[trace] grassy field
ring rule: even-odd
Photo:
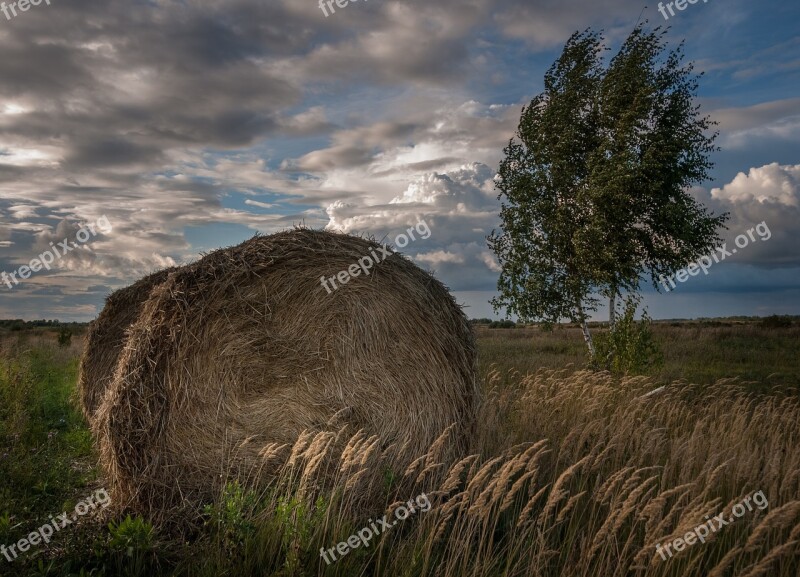
[[[486,394],[470,457],[458,463],[442,463],[437,445],[404,472],[387,470],[380,451],[364,439],[352,439],[343,451],[325,434],[300,440],[275,483],[258,494],[231,482],[198,523],[157,528],[111,509],[92,509],[51,538],[10,559],[0,557],[0,575],[124,575],[423,576],[641,576],[732,575],[795,577],[800,573],[800,396],[800,326],[770,329],[755,323],[657,323],[654,328],[666,363],[651,376],[618,377],[587,371],[583,342],[578,329],[478,329],[480,371]],[[90,437],[74,398],[80,338],[60,348],[52,331],[0,332],[0,544],[8,547],[104,486]],[[329,565],[319,555],[386,514],[391,519],[399,504],[424,494],[431,507],[417,510],[405,520]],[[731,522],[702,542],[684,546],[662,559],[655,546],[672,543],[720,512]],[[320,480],[321,463],[336,473],[334,482]],[[641,398],[661,384],[669,385],[658,394]]]
[[[656,382],[665,383],[682,379],[699,384],[710,384],[719,379],[735,377],[763,385],[800,385],[800,323],[786,328],[770,328],[757,321],[723,321],[657,322],[653,324],[654,337],[664,354],[664,364],[660,369],[649,374]],[[493,364],[503,374],[515,369],[523,373],[536,371],[541,368],[559,369],[569,366],[580,368],[586,367],[586,348],[579,327],[560,327],[547,332],[537,328],[489,329],[478,327],[477,332],[481,370],[484,376]]]

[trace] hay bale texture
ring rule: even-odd
[[[113,378],[92,423],[104,464],[118,501],[145,514],[176,505],[198,503],[213,493],[225,479],[263,473],[265,448],[274,443],[293,443],[303,431],[329,430],[343,416],[350,428],[377,435],[395,465],[403,466],[421,454],[453,423],[453,454],[465,451],[478,397],[474,340],[467,319],[444,285],[396,252],[372,269],[328,294],[319,281],[347,268],[379,247],[375,241],[336,233],[299,229],[267,236],[258,236],[235,247],[215,251],[193,264],[169,272],[160,283],[157,278],[128,330],[126,343],[117,360]],[[86,394],[87,410],[97,398]],[[132,292],[139,296],[149,291],[142,287]]]
[[[112,381],[120,355],[127,340],[127,331],[138,318],[143,304],[149,296],[153,288],[165,281],[169,273],[175,269],[170,268],[149,275],[130,286],[116,291],[109,296],[101,313],[89,326],[85,340],[84,352],[80,365],[78,389],[81,407],[85,417],[91,425],[102,398]]]

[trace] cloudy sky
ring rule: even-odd
[[[800,146],[800,41],[797,3],[778,1],[711,0],[689,5],[666,22],[653,3],[624,0],[438,0],[362,0],[324,12],[315,0],[133,0],[117,1],[51,0],[0,13],[0,271],[13,272],[84,224],[106,216],[114,230],[92,236],[52,265],[11,288],[0,283],[0,318],[87,320],[96,316],[107,294],[148,272],[251,237],[302,224],[391,239],[423,217],[433,231],[429,239],[412,242],[404,251],[451,287],[472,317],[493,316],[488,300],[494,293],[498,269],[484,239],[498,223],[498,202],[492,182],[504,146],[515,131],[521,107],[542,89],[543,75],[573,30],[602,27],[613,48],[641,19],[672,26],[667,35],[673,45],[685,39],[685,53],[705,75],[699,90],[700,109],[721,123],[713,179],[691,191],[716,212],[731,212],[727,241],[763,221],[771,232],[770,240],[757,240],[668,294],[645,294],[653,318],[800,313]]]

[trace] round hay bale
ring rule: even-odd
[[[320,281],[347,269],[367,255],[382,255],[375,241],[329,232],[299,229],[267,236],[258,236],[235,247],[215,251],[197,262],[170,273],[167,279],[153,288],[121,354],[112,386],[97,413],[101,460],[115,489],[115,501],[152,517],[175,505],[195,505],[214,494],[227,478],[249,476],[263,467],[263,454],[272,443],[293,443],[303,431],[329,430],[342,413],[351,429],[377,435],[392,464],[400,468],[421,454],[453,423],[451,455],[455,457],[465,452],[479,394],[476,378],[476,352],[469,322],[445,286],[395,251],[374,267],[328,293]]]
[[[117,290],[107,297],[105,305],[98,318],[90,324],[85,339],[84,353],[80,362],[78,389],[79,399],[83,414],[91,425],[94,421],[94,416],[104,394],[112,380],[120,354],[126,342],[128,330],[138,317],[142,306],[149,296],[153,287],[165,281],[172,267],[149,275],[130,286]]]

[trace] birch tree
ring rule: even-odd
[[[659,28],[649,32],[638,26],[606,67],[603,62],[604,42],[600,34],[589,30],[572,34],[561,55],[544,75],[544,91],[523,108],[516,136],[508,144],[495,181],[501,203],[501,228],[487,238],[502,267],[498,283],[499,296],[492,301],[496,311],[502,309],[526,322],[542,322],[547,326],[565,319],[580,324],[590,356],[595,354],[587,320],[603,298],[609,300],[609,322],[613,327],[616,298],[624,293],[637,294],[647,277],[658,291],[657,276],[673,274],[720,242],[718,231],[728,215],[713,216],[688,193],[689,186],[707,180],[716,134],[709,118],[700,116],[694,97],[699,84],[691,64],[683,64],[682,49],[668,50]]]

